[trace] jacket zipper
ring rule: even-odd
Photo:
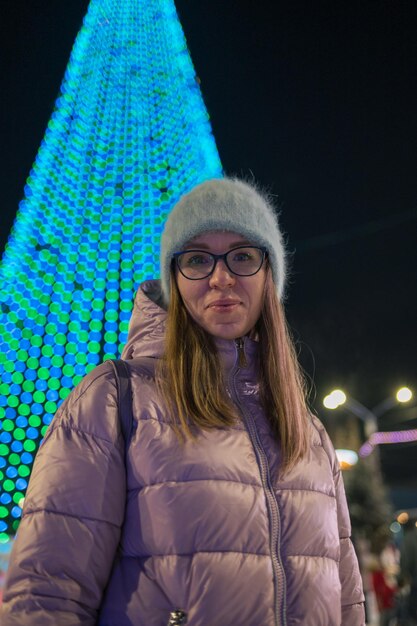
[[[235,341],[238,357],[238,364],[239,368],[246,368],[248,364],[247,361],[244,349],[244,342],[243,338],[237,338]]]
[[[273,490],[267,458],[251,415],[240,400],[236,382],[237,376],[241,368],[247,367],[247,361],[244,349],[244,340],[240,338],[235,340],[237,352],[237,358],[235,366],[232,370],[230,377],[232,398],[243,415],[256,456],[260,472],[261,480],[265,495],[270,522],[270,550],[275,582],[275,612],[276,626],[286,626],[286,583],[280,548],[281,523],[278,504]]]

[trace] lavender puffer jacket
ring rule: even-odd
[[[106,362],[87,375],[60,408],[37,455],[25,503],[24,513],[12,555],[4,598],[2,626],[74,626],[78,625],[123,626],[167,626],[172,610],[185,611],[188,626],[361,626],[364,622],[362,586],[356,558],[349,538],[350,524],[340,470],[329,438],[317,418],[310,421],[311,445],[306,459],[281,480],[277,477],[281,454],[260,405],[257,384],[257,343],[244,338],[246,367],[238,367],[237,348],[234,341],[217,341],[229,391],[242,417],[232,429],[203,432],[197,441],[179,445],[155,387],[151,362],[160,356],[163,344],[165,312],[148,296],[158,288],[151,280],[138,293],[124,357],[129,363],[133,388],[134,427],[125,465],[123,439],[118,418],[117,392],[112,366]]]

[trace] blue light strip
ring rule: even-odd
[[[173,0],[92,0],[77,38],[56,105],[25,188],[25,192],[0,268],[0,541],[5,541],[17,528],[34,454],[59,404],[86,373],[103,360],[119,356],[126,339],[135,289],[142,280],[158,275],[158,245],[165,217],[179,197],[199,182],[223,174],[207,114]]]

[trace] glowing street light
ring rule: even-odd
[[[395,406],[396,402],[405,403],[411,400],[413,396],[412,391],[407,387],[401,387],[394,396],[390,396],[371,410],[366,407],[352,397],[348,397],[342,389],[335,389],[323,399],[323,405],[327,408],[333,410],[344,404],[356,415],[365,422],[370,421],[375,421],[389,410]]]
[[[378,433],[378,419],[388,411],[395,406],[397,402],[402,403],[408,402],[412,399],[413,395],[412,391],[407,387],[403,387],[397,390],[396,396],[390,396],[376,406],[371,410],[366,407],[351,396],[347,396],[341,389],[335,389],[323,399],[323,405],[328,409],[334,410],[343,405],[350,411],[364,422],[364,428],[366,437],[368,441],[362,446],[359,452],[361,456],[367,455],[372,451],[373,447],[379,443],[386,443],[385,439],[379,440],[381,435],[394,435],[397,433]],[[414,431],[409,433],[402,430],[402,435],[407,435],[411,440],[415,440]],[[403,439],[408,441],[410,439]]]
[[[335,389],[328,395],[324,398],[323,403],[325,407],[332,410],[337,408],[345,403],[347,399],[346,395],[343,391],[339,389]]]
[[[398,390],[396,394],[396,398],[398,402],[403,403],[407,402],[411,400],[413,396],[412,391],[407,387],[403,387]]]

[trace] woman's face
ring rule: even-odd
[[[190,280],[185,277],[176,268],[176,277],[178,288],[188,312],[197,323],[207,332],[215,337],[225,339],[234,339],[242,337],[251,331],[259,318],[262,306],[266,273],[265,263],[257,273],[251,276],[238,276],[229,271],[223,260],[218,260],[214,271],[209,277],[198,280]],[[199,249],[216,254],[222,254],[238,246],[253,245],[239,234],[228,232],[208,232],[194,238],[184,246],[184,250],[189,249]]]

